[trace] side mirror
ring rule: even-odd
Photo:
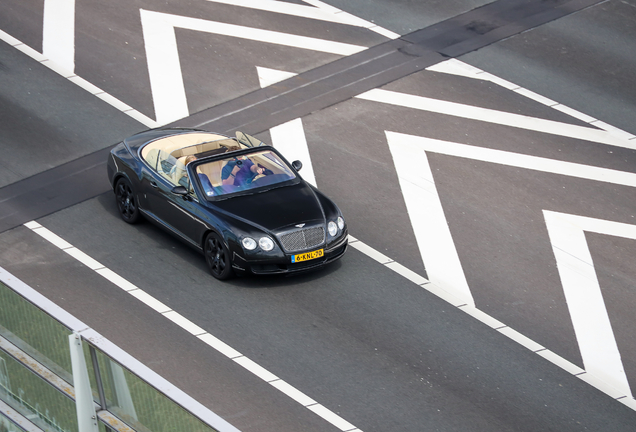
[[[178,195],[184,196],[184,197],[188,195],[188,193],[187,189],[183,186],[180,185],[173,188],[172,187],[171,193]]]
[[[296,171],[300,171],[302,168],[302,162],[299,160],[297,160],[292,162],[292,166]]]

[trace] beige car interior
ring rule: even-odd
[[[150,166],[175,186],[180,184],[185,185],[180,180],[187,176],[185,161],[190,154],[200,158],[239,149],[250,148],[234,139],[215,134],[194,132],[192,133],[180,134],[159,139],[146,145],[142,150],[141,156]],[[291,178],[295,177],[293,173],[284,165],[274,153],[267,151],[248,155],[252,162],[269,170],[274,174],[286,174]],[[197,166],[197,172],[207,176],[212,186],[216,187],[222,185],[222,169],[228,163],[227,159],[208,163]],[[190,192],[195,193],[190,185]],[[264,176],[259,174],[255,179]]]
[[[190,133],[188,134],[181,134],[160,139],[150,143],[143,148],[141,156],[149,165],[174,185],[178,185],[181,178],[186,175],[185,162],[187,156],[192,155],[202,157],[225,152],[231,149],[248,147],[233,139],[220,135],[208,133]],[[221,168],[216,169],[216,164],[207,164],[199,168],[199,172],[206,174],[210,179],[218,177],[220,182],[220,174]]]

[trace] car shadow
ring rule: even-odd
[[[321,268],[313,269],[291,274],[273,275],[238,275],[234,278],[223,282],[225,283],[240,288],[260,289],[264,288],[269,289],[274,288],[278,288],[308,284],[326,277],[339,270],[343,265],[340,259]]]

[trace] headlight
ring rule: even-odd
[[[256,248],[257,244],[255,240],[251,238],[247,237],[244,237],[246,238],[243,238],[242,243],[243,247],[248,250],[253,250]]]
[[[268,237],[261,237],[259,241],[259,246],[265,251],[270,251],[274,248],[274,244],[272,240]]]
[[[345,225],[344,219],[342,217],[338,217],[337,222],[338,228],[341,230],[343,230]]]
[[[331,237],[335,236],[338,232],[338,227],[336,223],[332,221],[331,220],[328,224],[328,231]]]

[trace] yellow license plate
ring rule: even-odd
[[[294,255],[290,258],[292,258],[292,263],[306,261],[319,258],[324,256],[324,252],[323,248],[318,250],[301,254]]]

